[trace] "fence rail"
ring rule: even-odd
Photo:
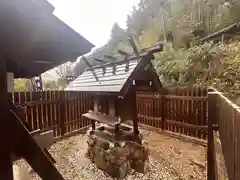
[[[158,128],[165,129],[170,131],[204,139],[206,138],[207,124],[206,116],[207,102],[207,89],[198,87],[194,88],[173,88],[165,90],[165,94],[146,92],[137,92],[137,108],[139,121],[144,124]],[[82,116],[81,115],[89,110],[93,110],[93,98],[90,94],[81,92],[55,91],[44,91],[42,92],[16,92],[9,95],[14,104],[24,107],[26,120],[29,126],[29,130],[32,131],[39,129],[43,131],[50,129],[54,129],[54,135],[57,137],[62,136],[67,133],[70,133],[83,127],[90,125],[90,121]],[[104,107],[108,107],[107,100]]]
[[[202,88],[197,87],[193,88],[173,88],[167,91],[165,94],[140,92],[137,95],[137,109],[139,121],[144,124],[178,133],[203,139],[206,139],[207,129],[207,99],[208,101],[207,92],[207,88]]]

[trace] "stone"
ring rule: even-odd
[[[131,168],[130,164],[127,160],[125,163],[122,163],[124,164],[119,167],[119,178],[122,179],[125,177],[126,177],[127,174]]]
[[[87,132],[87,135],[93,135],[94,133],[94,132],[91,127]]]
[[[131,163],[131,168],[132,168],[137,172],[142,173],[146,173],[149,169],[149,163],[146,161],[137,160],[133,160]]]
[[[97,139],[97,140],[96,144],[105,150],[108,150],[110,146],[109,142],[107,140]]]
[[[94,146],[93,146],[92,150],[95,155],[98,155],[96,154],[100,153],[101,149],[102,148],[97,145],[96,145]]]
[[[105,171],[107,174],[114,178],[119,178],[120,174],[119,176],[119,167],[113,164],[110,164],[106,167]]]
[[[93,146],[95,144],[96,140],[92,137],[90,136],[87,141],[88,145]]]
[[[85,154],[86,157],[90,157],[90,149],[88,148],[86,153]]]
[[[89,157],[92,162],[94,162],[94,159],[95,155],[93,151],[91,150],[89,150]]]
[[[107,162],[105,158],[105,156],[103,152],[98,152],[100,153],[96,154],[95,158],[94,156],[94,161],[98,168],[102,169],[102,170],[106,169]]]
[[[147,172],[148,168],[148,148],[143,145],[133,141],[118,141],[114,144],[109,141],[99,137],[95,135],[89,135],[88,144],[88,149],[86,153],[90,160],[95,163],[97,167],[114,178],[123,179],[132,168],[138,172],[143,173]],[[142,138],[140,135],[140,139]]]

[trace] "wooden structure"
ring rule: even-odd
[[[199,138],[200,139],[206,139],[207,135],[207,111],[208,95],[207,97],[208,89],[205,87],[176,87],[172,88],[168,87],[169,88],[164,88],[164,93],[152,92],[137,92],[137,110],[139,123],[162,130],[169,131],[180,134]]]
[[[228,99],[220,92],[215,89],[211,89],[211,92],[209,92],[209,113],[209,129],[210,127],[208,142],[208,174],[208,180],[215,179],[227,179],[236,180],[240,179],[240,173],[238,169],[240,165],[240,132],[239,128],[240,122],[240,112],[239,107]],[[218,151],[219,147],[215,144],[216,140],[218,141],[220,140],[221,153],[223,157],[223,160],[219,162],[220,158]],[[219,135],[219,138],[217,140],[216,131]]]
[[[0,82],[1,80],[0,97],[1,101],[0,106],[0,118],[2,122],[0,130],[0,140],[1,144],[0,155],[0,179],[9,180],[13,180],[12,167],[12,154],[17,157],[23,157],[39,175],[43,179],[49,180],[54,179],[63,179],[62,175],[60,174],[44,151],[40,147],[24,125],[24,120],[20,118],[16,111],[10,107],[7,90],[7,72],[12,72],[16,78],[20,77],[29,78],[36,76],[54,67],[70,60],[75,60],[79,55],[90,52],[93,45],[66,25],[52,14],[54,8],[45,0],[36,1],[26,0],[21,1],[15,0],[9,1],[0,1],[0,13],[1,11],[0,22],[1,26],[0,33]]]
[[[119,61],[91,67],[71,83],[69,85],[65,90],[72,91],[82,91],[94,94],[94,110],[82,115],[92,121],[92,130],[96,131],[95,122],[99,122],[114,127],[115,134],[115,138],[118,139],[121,123],[129,120],[133,122],[133,131],[134,137],[138,137],[139,132],[138,127],[138,119],[136,109],[136,91],[140,90],[155,91],[159,91],[161,88],[161,84],[151,62],[154,53],[163,50],[163,44],[158,44],[151,47],[135,53],[135,55],[130,55]],[[133,51],[138,51],[135,47]]]

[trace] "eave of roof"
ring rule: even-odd
[[[1,26],[0,33],[2,53],[1,53],[7,61],[8,66],[8,70],[14,73],[15,77],[32,77],[40,74],[56,66],[71,60],[75,60],[77,57],[90,51],[94,45],[92,44],[52,14],[52,6],[43,1],[44,3],[40,3],[36,0],[25,0],[21,1],[15,0],[4,2],[0,2],[0,9],[1,15],[0,20]],[[40,61],[46,63],[36,63]],[[44,6],[47,9],[43,9]]]

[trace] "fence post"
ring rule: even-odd
[[[165,128],[165,94],[162,94],[161,97],[160,101],[161,105],[161,113],[162,127],[161,127],[163,131]]]
[[[65,97],[65,93],[66,92],[62,91],[60,93],[60,130],[61,134],[60,134],[62,138],[65,134],[66,132],[65,122],[66,120],[66,110],[65,106],[66,102]]]
[[[208,95],[208,132],[208,136],[207,159],[207,179],[210,180],[217,180],[217,175],[215,154],[214,141],[213,133],[214,129],[213,124],[214,124],[218,121],[217,116],[217,101],[218,93],[216,92],[209,92]]]

